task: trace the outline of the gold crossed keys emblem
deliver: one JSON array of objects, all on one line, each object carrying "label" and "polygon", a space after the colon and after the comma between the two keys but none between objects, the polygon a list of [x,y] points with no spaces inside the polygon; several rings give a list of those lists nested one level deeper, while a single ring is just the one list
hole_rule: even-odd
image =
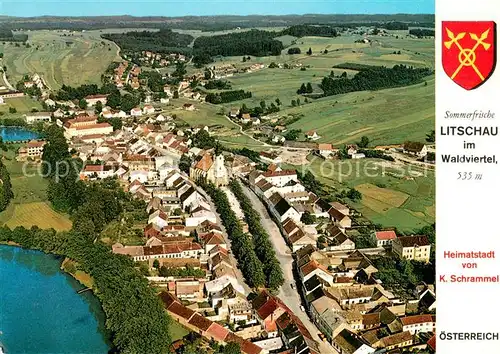
[{"label": "gold crossed keys emblem", "polygon": [[494,22],[443,22],[443,50],[442,54],[443,58],[443,67],[448,76],[455,82],[461,86],[469,90],[477,87],[481,84],[486,81],[493,71],[495,62],[495,27]]}]

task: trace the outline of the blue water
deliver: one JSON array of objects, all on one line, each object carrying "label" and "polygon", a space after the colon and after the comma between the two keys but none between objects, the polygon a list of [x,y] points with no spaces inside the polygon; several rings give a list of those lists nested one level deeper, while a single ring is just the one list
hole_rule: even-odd
[{"label": "blue water", "polygon": [[37,251],[27,250],[15,247],[0,245],[0,342],[7,354],[21,353],[32,354],[60,354],[87,353],[92,354],[107,353],[109,349],[103,331],[104,315],[96,297],[89,291],[77,295],[77,291],[83,287],[71,277],[60,270],[61,260]]},{"label": "blue water", "polygon": [[21,127],[0,127],[0,135],[3,139],[3,141],[24,141],[33,139],[37,139],[41,136],[38,133]]}]

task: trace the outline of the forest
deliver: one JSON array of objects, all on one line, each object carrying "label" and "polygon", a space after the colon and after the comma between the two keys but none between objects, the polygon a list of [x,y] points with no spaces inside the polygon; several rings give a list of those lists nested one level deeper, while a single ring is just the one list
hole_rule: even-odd
[{"label": "forest", "polygon": [[231,190],[237,199],[245,216],[245,220],[247,224],[254,241],[254,249],[257,256],[263,265],[263,270],[266,277],[266,283],[269,288],[274,289],[278,289],[284,282],[283,273],[272,244],[269,235],[262,226],[261,219],[258,213],[255,209],[250,200],[244,193],[240,183],[236,180],[232,180],[229,186]]},{"label": "forest", "polygon": [[294,25],[282,31],[281,35],[288,35],[298,37],[310,36],[329,37],[335,37],[339,35],[337,29],[331,26],[319,25]]},{"label": "forest", "polygon": [[[6,209],[10,201],[14,197],[11,184],[10,175],[4,163],[0,159],[0,185],[1,183],[0,190],[0,212]],[[5,144],[1,140],[1,146],[5,148]]]},{"label": "forest", "polygon": [[247,92],[243,90],[235,90],[233,91],[226,91],[218,93],[208,93],[205,100],[213,104],[218,104],[227,103],[252,97],[252,92]]},{"label": "forest", "polygon": [[11,30],[7,29],[0,28],[0,41],[7,42],[24,42],[28,39],[28,35],[24,34],[14,34]]},{"label": "forest", "polygon": [[274,39],[278,34],[276,32],[257,30],[252,30],[248,31],[214,36],[202,36],[197,38],[194,42],[193,48],[195,52],[201,52],[213,56],[234,56],[249,55],[262,57],[263,56],[279,55],[284,47],[282,42]]},{"label": "forest", "polygon": [[243,28],[286,26],[291,26],[299,24],[324,24],[339,27],[347,26],[352,23],[360,24],[365,27],[395,21],[409,23],[416,27],[434,27],[435,14],[322,14],[306,14],[304,15],[280,15],[276,16],[256,15],[243,16],[233,15],[209,16],[171,17],[158,16],[138,17],[125,15],[121,16],[68,17],[58,16],[49,16],[26,18],[12,17],[4,19],[0,24],[3,28],[14,29],[60,29],[83,30],[115,28],[166,28],[175,23],[175,28],[208,31],[232,30],[238,27]]},{"label": "forest", "polygon": [[115,42],[122,50],[139,51],[151,51],[163,53],[167,53],[176,52],[180,49],[184,51],[188,50],[188,46],[194,38],[190,35],[178,33],[168,29],[162,29],[158,31],[136,31],[124,33],[110,33],[102,34],[101,37]]},{"label": "forest", "polygon": [[435,32],[433,29],[429,29],[415,28],[416,29],[411,29],[409,30],[409,34],[412,35],[419,37],[417,38],[429,37],[433,37],[435,36]]},{"label": "forest", "polygon": [[320,85],[324,92],[324,96],[329,96],[359,91],[373,90],[377,90],[396,87],[412,85],[423,81],[423,78],[432,74],[432,70],[428,68],[415,68],[403,65],[397,65],[392,68],[380,67],[375,67],[363,70],[355,74],[353,78],[334,78],[330,76],[324,77]]}]

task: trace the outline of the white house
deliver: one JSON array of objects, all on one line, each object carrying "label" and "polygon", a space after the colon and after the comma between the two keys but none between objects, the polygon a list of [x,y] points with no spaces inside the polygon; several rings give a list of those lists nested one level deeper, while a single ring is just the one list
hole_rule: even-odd
[{"label": "white house", "polygon": [[391,230],[387,230],[389,231],[382,231],[374,232],[373,235],[374,238],[376,243],[377,243],[377,247],[389,247],[392,245],[392,241],[397,238],[395,231]]},{"label": "white house", "polygon": [[151,105],[148,105],[144,106],[143,110],[143,114],[153,114],[155,111],[154,107]]},{"label": "white house", "polygon": [[31,113],[25,114],[25,119],[28,124],[32,124],[38,122],[50,122],[51,120],[51,112],[33,112],[35,113]]},{"label": "white house", "polygon": [[132,116],[142,116],[142,110],[138,107],[136,107],[131,109],[130,114]]},{"label": "white house", "polygon": [[435,320],[433,316],[428,314],[423,314],[425,315],[420,315],[408,316],[401,318],[401,322],[403,326],[403,331],[407,331],[413,334],[429,332],[435,332]]}]

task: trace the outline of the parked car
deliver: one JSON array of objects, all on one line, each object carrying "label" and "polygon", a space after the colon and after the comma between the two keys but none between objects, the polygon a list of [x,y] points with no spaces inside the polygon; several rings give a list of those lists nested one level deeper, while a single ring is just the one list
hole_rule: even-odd
[{"label": "parked car", "polygon": [[305,310],[304,306],[301,305],[300,307],[301,311],[305,312]]}]

